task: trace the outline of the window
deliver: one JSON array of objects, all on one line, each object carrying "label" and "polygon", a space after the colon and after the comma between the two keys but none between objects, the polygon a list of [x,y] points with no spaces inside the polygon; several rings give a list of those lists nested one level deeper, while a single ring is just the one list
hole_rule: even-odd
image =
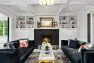
[{"label": "window", "polygon": [[7,42],[8,40],[8,17],[0,13],[0,42]]},{"label": "window", "polygon": [[6,20],[0,20],[0,36],[4,36],[8,35],[8,21]]}]

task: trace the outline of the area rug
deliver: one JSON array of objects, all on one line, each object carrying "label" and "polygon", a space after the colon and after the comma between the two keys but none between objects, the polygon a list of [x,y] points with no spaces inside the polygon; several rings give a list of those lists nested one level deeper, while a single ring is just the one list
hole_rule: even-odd
[{"label": "area rug", "polygon": [[[54,52],[55,58],[56,59],[55,63],[70,63],[70,62],[66,56],[61,52]],[[40,52],[33,52],[28,58],[28,60],[24,63],[39,63],[38,59],[39,57]]]}]

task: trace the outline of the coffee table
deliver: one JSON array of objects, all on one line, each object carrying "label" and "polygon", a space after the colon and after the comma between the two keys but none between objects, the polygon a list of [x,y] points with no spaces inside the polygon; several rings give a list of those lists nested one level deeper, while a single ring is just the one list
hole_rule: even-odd
[{"label": "coffee table", "polygon": [[45,51],[41,51],[38,59],[39,61],[39,63],[55,63],[55,57],[52,49],[51,51],[50,49],[49,54],[45,54]]}]

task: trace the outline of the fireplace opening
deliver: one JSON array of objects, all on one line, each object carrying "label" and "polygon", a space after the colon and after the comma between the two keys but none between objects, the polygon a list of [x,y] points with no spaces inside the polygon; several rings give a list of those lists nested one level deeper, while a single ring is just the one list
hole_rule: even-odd
[{"label": "fireplace opening", "polygon": [[45,40],[49,42],[50,44],[52,41],[51,35],[43,35],[42,38],[42,42],[46,41]]},{"label": "fireplace opening", "polygon": [[37,49],[39,45],[42,45],[43,40],[46,36],[49,40],[49,42],[54,48],[54,44],[56,46],[59,46],[59,29],[34,29],[34,42],[35,40],[34,45],[35,49]]}]

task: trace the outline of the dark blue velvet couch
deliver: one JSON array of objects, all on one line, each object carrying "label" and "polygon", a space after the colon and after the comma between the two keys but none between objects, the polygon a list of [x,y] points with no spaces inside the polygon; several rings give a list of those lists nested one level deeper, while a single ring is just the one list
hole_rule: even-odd
[{"label": "dark blue velvet couch", "polygon": [[62,40],[61,43],[61,48],[64,53],[68,58],[71,62],[72,63],[81,63],[81,54],[82,53],[78,52],[78,50],[80,46],[80,44],[78,40],[70,40],[68,45],[68,40]]},{"label": "dark blue velvet couch", "polygon": [[61,43],[61,48],[64,53],[71,62],[72,63],[94,63],[94,46],[87,50],[85,49],[81,49],[81,52],[78,52],[78,50],[81,44],[84,44],[84,42],[81,42],[77,40],[70,40],[70,44],[68,46],[68,40],[62,40]]},{"label": "dark blue velvet couch", "polygon": [[[14,40],[16,41],[11,41],[9,44],[10,49],[1,49],[0,52],[0,58],[3,58],[1,59],[0,60],[0,62],[5,63],[24,63],[30,54],[33,52],[34,48],[34,40],[28,40],[28,47],[19,48],[19,40]],[[14,47],[15,47],[15,48],[14,49]],[[4,61],[4,59],[5,59],[5,60]]]},{"label": "dark blue velvet couch", "polygon": [[16,49],[0,49],[0,63],[20,63],[19,51]]}]

